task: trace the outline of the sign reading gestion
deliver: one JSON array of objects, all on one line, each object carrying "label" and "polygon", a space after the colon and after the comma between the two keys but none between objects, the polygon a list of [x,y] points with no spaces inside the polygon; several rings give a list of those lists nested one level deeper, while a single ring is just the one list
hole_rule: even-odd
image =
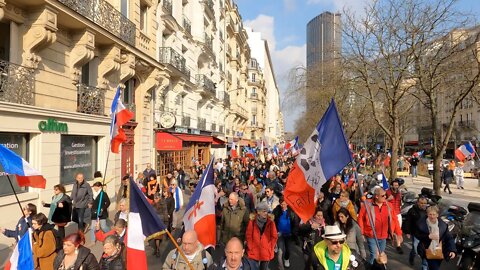
[{"label": "sign reading gestion", "polygon": [[182,140],[177,137],[165,132],[157,132],[156,135],[156,150],[163,151],[175,151],[182,150]]}]

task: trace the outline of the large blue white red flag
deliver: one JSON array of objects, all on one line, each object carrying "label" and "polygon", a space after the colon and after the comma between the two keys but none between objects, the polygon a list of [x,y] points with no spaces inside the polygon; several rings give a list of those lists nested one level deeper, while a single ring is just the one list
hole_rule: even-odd
[{"label": "large blue white red flag", "polygon": [[46,179],[35,169],[26,161],[21,157],[14,152],[4,146],[0,144],[0,163],[3,168],[5,173],[15,175],[19,186],[22,187],[26,186],[45,189],[46,184]]},{"label": "large blue white red flag", "polygon": [[232,142],[231,153],[231,157],[234,158],[238,158],[238,153],[237,151],[235,142]]},{"label": "large blue white red flag", "polygon": [[273,152],[272,150],[273,156],[274,158],[278,156],[279,154],[278,148],[276,143],[275,145],[274,143]]},{"label": "large blue white red flag", "polygon": [[128,221],[126,245],[127,249],[126,251],[127,255],[127,269],[147,270],[147,262],[145,250],[145,239],[148,237],[165,230],[166,227],[159,218],[152,206],[148,203],[145,196],[131,178],[130,180],[130,211],[128,215]]},{"label": "large blue white red flag", "polygon": [[216,242],[216,231],[215,208],[215,204],[214,199],[215,195],[214,176],[214,172],[213,163],[214,159],[213,157],[197,186],[186,208],[183,220],[185,226],[185,230],[195,230],[198,236],[198,239],[206,249],[211,246],[215,248]]},{"label": "large blue white red flag", "polygon": [[455,150],[455,156],[458,160],[463,162],[467,157],[474,157],[475,153],[475,149],[471,142],[469,141],[468,141]]},{"label": "large blue white red flag", "polygon": [[122,102],[120,97],[121,91],[120,87],[118,87],[114,98],[112,102],[111,109],[111,114],[112,118],[110,130],[111,140],[111,151],[118,154],[121,143],[126,142],[126,136],[124,130],[120,127],[125,124],[133,118],[134,114],[126,109]]},{"label": "large blue white red flag", "polygon": [[33,270],[34,268],[33,254],[31,240],[31,230],[29,229],[22,237],[17,244],[9,260],[6,264],[4,270]]},{"label": "large blue white red flag", "polygon": [[327,180],[343,169],[352,159],[337,110],[333,100],[314,131],[308,138],[296,159],[294,166],[289,174],[285,191],[284,196],[287,203],[299,216],[304,222],[308,221],[314,214],[315,208],[315,194]]}]

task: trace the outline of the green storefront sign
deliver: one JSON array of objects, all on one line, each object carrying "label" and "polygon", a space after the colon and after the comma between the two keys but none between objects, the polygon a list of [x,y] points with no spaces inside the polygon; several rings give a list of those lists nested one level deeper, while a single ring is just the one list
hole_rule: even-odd
[{"label": "green storefront sign", "polygon": [[59,122],[56,120],[52,118],[50,118],[45,121],[41,121],[37,124],[40,131],[45,132],[66,133],[68,133],[68,127],[67,123]]}]

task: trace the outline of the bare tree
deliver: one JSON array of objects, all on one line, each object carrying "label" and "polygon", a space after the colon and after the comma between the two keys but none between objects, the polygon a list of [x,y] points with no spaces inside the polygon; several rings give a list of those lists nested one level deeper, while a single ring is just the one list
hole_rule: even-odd
[{"label": "bare tree", "polygon": [[405,17],[401,14],[403,5],[412,1],[392,0],[381,1],[377,0],[365,7],[365,16],[361,17],[345,10],[343,35],[345,64],[357,95],[367,100],[373,113],[373,117],[390,141],[391,151],[391,164],[390,178],[396,177],[399,144],[402,136],[402,121],[406,118],[412,107],[410,91],[413,86],[410,81],[412,76],[411,69],[414,59],[406,49],[408,42],[408,33],[405,29]]}]

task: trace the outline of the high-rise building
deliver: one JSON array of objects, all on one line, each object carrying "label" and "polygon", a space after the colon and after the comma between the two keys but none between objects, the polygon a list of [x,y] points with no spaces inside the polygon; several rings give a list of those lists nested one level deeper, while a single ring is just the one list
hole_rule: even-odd
[{"label": "high-rise building", "polygon": [[307,89],[309,89],[309,93],[307,93],[307,109],[315,102],[315,98],[312,99],[312,92],[320,89],[322,85],[325,85],[327,80],[332,77],[329,73],[336,66],[340,56],[342,40],[341,29],[341,13],[332,13],[327,11],[320,14],[308,22],[307,27],[307,57],[306,61],[307,65]]}]

